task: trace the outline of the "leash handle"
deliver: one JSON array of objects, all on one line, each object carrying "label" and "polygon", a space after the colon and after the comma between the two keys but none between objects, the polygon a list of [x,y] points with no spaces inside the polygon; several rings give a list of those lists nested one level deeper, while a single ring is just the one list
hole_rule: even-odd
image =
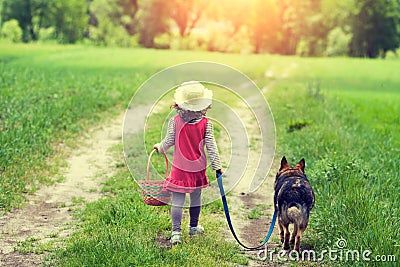
[{"label": "leash handle", "polygon": [[257,250],[261,248],[267,243],[271,236],[273,231],[277,216],[277,213],[275,209],[272,220],[270,225],[269,230],[264,240],[259,246],[253,247],[249,247],[245,245],[240,241],[235,232],[231,221],[228,205],[226,198],[225,192],[223,187],[222,178],[222,174],[219,174],[217,178],[218,183],[222,200],[227,221],[232,234],[237,242],[243,247],[246,249],[251,250]]}]

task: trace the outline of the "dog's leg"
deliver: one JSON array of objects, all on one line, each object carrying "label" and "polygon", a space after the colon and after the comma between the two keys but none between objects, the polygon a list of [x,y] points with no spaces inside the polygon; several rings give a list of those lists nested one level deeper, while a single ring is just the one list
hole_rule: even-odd
[{"label": "dog's leg", "polygon": [[300,225],[298,228],[298,230],[297,234],[295,238],[294,250],[298,251],[299,253],[300,251],[300,243],[302,235],[302,234],[306,229],[307,225],[303,226],[304,225]]},{"label": "dog's leg", "polygon": [[284,240],[283,249],[285,250],[289,250],[290,247],[289,243],[290,233],[289,228],[289,224],[285,224],[287,225],[283,225],[284,229]]},{"label": "dog's leg", "polygon": [[283,224],[279,216],[278,219],[278,223],[280,231],[280,238],[282,244],[284,241],[284,231]]},{"label": "dog's leg", "polygon": [[294,230],[291,236],[290,243],[290,244],[294,244],[295,243],[295,239],[297,235],[298,231],[298,226],[295,222],[294,224]]}]

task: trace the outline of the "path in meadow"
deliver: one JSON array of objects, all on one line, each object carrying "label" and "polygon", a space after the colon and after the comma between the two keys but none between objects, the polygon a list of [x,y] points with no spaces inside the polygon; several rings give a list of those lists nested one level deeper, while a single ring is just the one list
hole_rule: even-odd
[{"label": "path in meadow", "polygon": [[65,180],[52,186],[44,186],[32,195],[28,197],[28,201],[23,209],[16,209],[0,218],[0,266],[39,266],[43,261],[46,251],[63,245],[63,240],[70,236],[77,224],[72,215],[74,209],[80,207],[86,202],[94,201],[101,197],[101,183],[112,174],[116,166],[116,157],[109,148],[121,143],[123,113],[115,118],[105,121],[104,126],[89,130],[78,149],[68,152],[67,165],[64,174]]},{"label": "path in meadow", "polygon": [[[259,245],[264,240],[270,225],[273,213],[274,176],[272,171],[265,179],[259,188],[254,192],[249,192],[250,185],[254,177],[254,171],[259,164],[265,164],[264,168],[269,168],[269,163],[256,160],[260,158],[259,151],[255,149],[251,149],[247,146],[238,147],[236,151],[232,151],[240,161],[247,161],[246,170],[240,180],[227,197],[229,202],[232,223],[236,233],[242,243],[250,247],[254,247]],[[256,139],[260,137],[260,132],[257,125],[248,114],[248,109],[234,109],[246,127],[246,131],[249,139]],[[274,266],[273,262],[266,260],[261,260],[257,255],[259,251],[244,251],[249,261],[249,266]],[[234,130],[229,133],[231,142],[242,142],[240,130],[238,127],[228,127]],[[268,244],[268,248],[274,248],[280,245],[271,240],[276,239],[279,235],[277,225]],[[226,228],[228,239],[236,242],[230,232],[226,223]],[[227,124],[233,121],[228,115]],[[273,156],[274,151],[272,150],[267,153],[273,153],[268,156]],[[273,165],[272,170],[277,169]],[[218,145],[226,146],[223,143]],[[234,162],[229,164],[236,164]],[[235,129],[238,129],[236,133]],[[229,177],[224,178],[229,179]]]},{"label": "path in meadow", "polygon": [[[264,168],[268,168],[268,163],[255,161],[258,157],[257,153],[260,153],[250,148],[247,167],[250,171],[244,173],[241,179],[228,196],[230,202],[232,222],[239,239],[246,245],[250,247],[258,246],[265,238],[270,226],[274,210],[273,203],[275,175],[278,170],[278,164],[273,163],[269,172],[259,188],[254,193],[248,190],[254,175],[251,171],[259,164],[265,164]],[[249,261],[249,266],[277,266],[270,257],[269,252],[281,247],[279,232],[279,228],[276,222],[273,233],[266,246],[267,249],[253,251],[243,250]],[[267,91],[271,89],[282,80],[286,79],[293,70],[297,68],[297,64],[294,62],[276,74],[273,70],[274,66],[267,70],[263,76],[272,80],[260,90],[265,95]],[[257,140],[260,136],[257,123],[251,120],[246,109],[236,110],[245,125],[250,127],[246,129],[249,140],[253,139]],[[237,151],[234,153],[246,155],[248,148]],[[276,152],[272,149],[266,152],[269,153],[267,157],[273,157]],[[240,133],[230,132],[232,141],[237,134],[239,139]],[[234,239],[228,228],[227,233],[229,241]],[[262,117],[260,123],[271,121]],[[267,126],[271,129],[276,126],[273,123]],[[250,108],[260,108],[255,100],[255,106]],[[272,257],[276,260],[276,254]],[[277,265],[282,266],[282,264]]]},{"label": "path in meadow", "polygon": [[[122,126],[124,115],[123,114],[104,122],[102,127],[97,127],[89,130],[79,148],[68,152],[67,165],[64,174],[65,180],[52,186],[44,186],[28,198],[25,208],[15,210],[0,218],[0,266],[36,266],[42,263],[47,251],[63,245],[63,241],[71,235],[77,224],[72,215],[74,209],[79,208],[86,202],[94,201],[101,197],[102,182],[113,173],[118,159],[109,148],[121,143]],[[273,211],[273,187],[274,179],[273,175],[269,175],[255,193],[248,193],[249,183],[252,178],[251,173],[245,174],[229,195],[233,223],[239,237],[244,243],[250,246],[258,245],[264,238],[269,226]],[[249,258],[250,266],[273,265],[270,261],[257,261],[257,252],[246,252]],[[136,116],[128,116],[134,120],[145,118],[147,114],[139,114],[141,110],[127,110],[131,112],[137,112]],[[248,217],[253,209],[262,211],[258,218],[250,219]],[[126,130],[132,133],[141,129],[135,129],[135,125],[142,125],[138,122],[133,121],[128,124],[132,127]],[[258,133],[256,129],[247,129],[250,138],[256,138]],[[226,226],[226,234],[229,240],[233,239]],[[253,168],[254,161],[249,160],[248,168]],[[239,109],[239,116],[246,121],[246,114],[241,114]],[[251,151],[249,159],[251,159],[258,152]],[[276,226],[273,237],[277,237],[277,228]],[[235,139],[235,133],[228,133]],[[257,125],[248,121],[247,125]],[[273,247],[278,245],[269,242]],[[241,154],[241,150],[234,152]],[[226,123],[230,123],[229,117]]]}]

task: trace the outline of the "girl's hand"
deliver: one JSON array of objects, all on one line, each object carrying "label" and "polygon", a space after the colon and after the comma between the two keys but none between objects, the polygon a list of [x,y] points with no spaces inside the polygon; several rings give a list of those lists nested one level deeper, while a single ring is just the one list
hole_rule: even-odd
[{"label": "girl's hand", "polygon": [[160,143],[158,143],[154,145],[153,148],[157,150],[158,151],[159,151]]},{"label": "girl's hand", "polygon": [[217,178],[224,173],[223,172],[220,168],[219,170],[216,170],[216,176]]}]

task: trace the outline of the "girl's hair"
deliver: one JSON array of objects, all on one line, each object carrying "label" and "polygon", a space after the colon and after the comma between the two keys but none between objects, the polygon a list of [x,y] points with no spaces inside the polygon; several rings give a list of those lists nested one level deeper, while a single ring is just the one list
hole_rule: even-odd
[{"label": "girl's hair", "polygon": [[[176,109],[178,112],[185,109],[180,108],[178,104],[175,103],[171,105],[170,108],[171,109],[173,108]],[[211,105],[210,105],[204,109],[200,111],[190,111],[186,110],[184,111],[191,112],[196,112],[207,113],[205,112],[209,109],[211,109]]]},{"label": "girl's hair", "polygon": [[178,105],[175,103],[170,106],[171,110],[172,108],[176,109],[177,112],[184,121],[187,122],[197,118],[200,118],[207,115],[206,114],[207,110],[211,108],[211,105],[210,105],[206,108],[200,111],[192,111],[183,109]]}]

